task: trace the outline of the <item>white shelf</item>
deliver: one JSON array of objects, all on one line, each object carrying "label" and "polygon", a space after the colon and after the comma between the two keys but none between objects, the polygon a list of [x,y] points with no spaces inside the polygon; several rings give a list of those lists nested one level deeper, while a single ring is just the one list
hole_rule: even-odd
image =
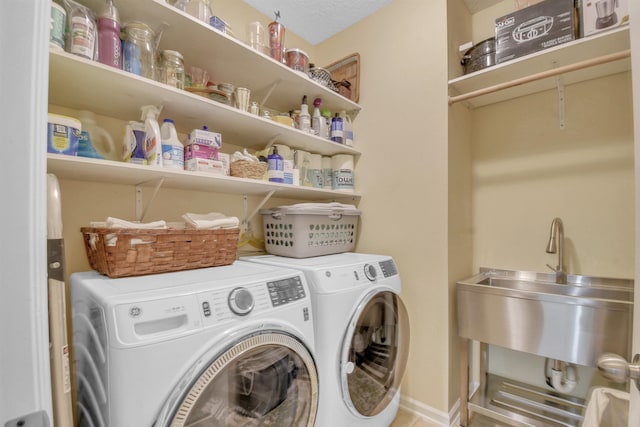
[{"label": "white shelf", "polygon": [[344,145],[338,144],[258,116],[247,113],[221,103],[148,79],[64,52],[50,50],[49,103],[79,110],[90,110],[98,114],[127,121],[140,119],[140,106],[150,104],[163,104],[162,118],[170,117],[174,120],[179,131],[185,133],[207,124],[210,130],[222,133],[223,142],[228,141],[233,144],[253,149],[262,149],[269,142],[275,139],[280,143],[296,148],[325,155],[348,154],[359,155],[359,151]]},{"label": "white shelf", "polygon": [[358,193],[351,193],[274,183],[262,181],[215,175],[204,173],[157,168],[126,163],[54,154],[47,154],[48,172],[54,174],[61,179],[69,179],[93,182],[128,185],[153,185],[163,178],[162,188],[166,188],[235,194],[258,195],[264,195],[271,191],[275,191],[273,197],[279,197],[306,200],[326,201],[330,200],[357,201],[361,198]]},{"label": "white shelf", "polygon": [[[238,87],[248,87],[252,90],[251,98],[260,103],[273,90],[264,104],[279,111],[288,111],[298,108],[301,103],[303,95],[307,95],[310,105],[315,97],[322,97],[324,106],[335,112],[345,110],[355,117],[360,110],[359,105],[281,64],[269,57],[250,48],[242,42],[216,30],[212,27],[171,6],[163,0],[127,0],[116,2],[122,23],[135,20],[144,22],[154,29],[166,22],[170,27],[163,32],[160,41],[160,50],[167,49],[179,51],[184,57],[185,66],[188,70],[193,64],[209,71],[211,80],[217,83],[224,82],[232,83]],[[85,0],[82,2],[97,12],[104,4],[104,0]]]},{"label": "white shelf", "polygon": [[[602,56],[630,49],[629,28],[627,26],[618,29],[583,38],[510,61],[450,80],[449,87],[451,96],[464,94],[520,78]],[[552,77],[544,79],[463,101],[472,108],[479,107],[554,88],[557,86],[557,77]],[[619,60],[571,72],[561,76],[564,85],[568,85],[631,70],[630,58]]]}]

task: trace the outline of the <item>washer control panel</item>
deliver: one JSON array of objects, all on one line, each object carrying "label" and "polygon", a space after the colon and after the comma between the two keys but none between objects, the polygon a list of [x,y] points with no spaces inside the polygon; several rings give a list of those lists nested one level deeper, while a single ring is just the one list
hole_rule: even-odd
[{"label": "washer control panel", "polygon": [[276,281],[267,282],[267,286],[273,307],[275,307],[283,305],[306,297],[305,290],[299,275]]}]

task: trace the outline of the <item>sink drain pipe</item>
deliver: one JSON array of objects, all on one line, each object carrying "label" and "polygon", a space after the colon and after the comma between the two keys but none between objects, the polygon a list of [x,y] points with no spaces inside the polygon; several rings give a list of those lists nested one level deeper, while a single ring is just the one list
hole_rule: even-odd
[{"label": "sink drain pipe", "polygon": [[[562,393],[569,393],[573,391],[577,384],[577,375],[575,365],[555,359],[546,358],[545,363],[545,373],[547,385],[556,390]],[[549,376],[549,363],[552,359],[553,365],[551,368],[551,373]]]}]

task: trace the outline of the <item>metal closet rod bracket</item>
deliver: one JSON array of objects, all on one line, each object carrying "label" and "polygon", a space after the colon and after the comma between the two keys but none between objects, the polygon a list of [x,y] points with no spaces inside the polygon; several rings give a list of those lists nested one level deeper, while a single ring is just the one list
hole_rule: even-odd
[{"label": "metal closet rod bracket", "polygon": [[[165,179],[166,178],[162,177],[157,179],[139,183],[135,187],[135,203],[136,219],[138,222],[142,222],[149,208],[155,199]],[[155,182],[155,186],[153,192],[149,201],[146,206],[144,206],[143,195],[143,186]]]}]

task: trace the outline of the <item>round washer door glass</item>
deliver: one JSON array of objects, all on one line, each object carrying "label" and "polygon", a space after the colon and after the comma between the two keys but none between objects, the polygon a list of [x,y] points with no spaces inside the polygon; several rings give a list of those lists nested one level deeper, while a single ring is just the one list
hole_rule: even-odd
[{"label": "round washer door glass", "polygon": [[318,391],[317,373],[312,356],[301,342],[288,334],[270,331],[245,338],[210,361],[208,367],[197,376],[186,393],[180,393],[179,405],[171,404],[174,409],[167,425],[173,427],[260,426],[289,426],[312,427],[316,418]]},{"label": "round washer door glass", "polygon": [[367,417],[378,415],[387,407],[398,391],[406,367],[409,345],[409,324],[406,309],[399,296],[391,291],[373,292],[364,298],[353,318],[346,333],[341,362],[341,380],[344,400],[354,413]]}]

